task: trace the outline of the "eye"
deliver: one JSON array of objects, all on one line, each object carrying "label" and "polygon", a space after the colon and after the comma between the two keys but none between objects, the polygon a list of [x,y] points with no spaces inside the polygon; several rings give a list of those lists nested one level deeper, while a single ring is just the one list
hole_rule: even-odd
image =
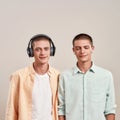
[{"label": "eye", "polygon": [[77,46],[76,48],[75,46],[75,50],[80,50],[80,47]]},{"label": "eye", "polygon": [[39,46],[38,48],[35,48],[35,51],[39,52],[40,50]]},{"label": "eye", "polygon": [[45,47],[44,50],[47,51],[50,49],[49,47]]},{"label": "eye", "polygon": [[84,46],[85,49],[89,49],[89,46]]}]

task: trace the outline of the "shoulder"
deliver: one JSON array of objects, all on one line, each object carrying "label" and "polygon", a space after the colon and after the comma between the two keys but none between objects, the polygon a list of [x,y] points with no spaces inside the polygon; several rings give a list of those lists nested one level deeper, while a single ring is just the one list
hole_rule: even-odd
[{"label": "shoulder", "polygon": [[72,76],[73,72],[74,72],[74,68],[70,68],[72,69],[67,69],[61,72],[60,75],[61,76]]},{"label": "shoulder", "polygon": [[50,73],[58,75],[60,74],[59,70],[58,70],[55,68],[50,66],[49,71]]},{"label": "shoulder", "polygon": [[29,75],[30,71],[30,66],[29,66],[19,69],[11,74],[10,76],[10,80],[18,80],[22,77],[25,77]]},{"label": "shoulder", "polygon": [[105,68],[99,66],[95,66],[95,69],[96,73],[101,74],[107,76],[112,76],[112,72],[109,70]]},{"label": "shoulder", "polygon": [[29,67],[25,67],[25,68],[18,69],[18,70],[12,73],[12,75],[17,75],[24,74],[29,71]]},{"label": "shoulder", "polygon": [[98,72],[99,71],[107,73],[112,73],[107,69],[99,66],[95,66],[95,68]]}]

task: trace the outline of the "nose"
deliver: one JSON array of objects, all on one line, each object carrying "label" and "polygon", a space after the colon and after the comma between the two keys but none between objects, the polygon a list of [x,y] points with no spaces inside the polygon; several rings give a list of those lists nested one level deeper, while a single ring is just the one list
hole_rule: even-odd
[{"label": "nose", "polygon": [[41,49],[40,54],[43,55],[44,53],[44,49]]},{"label": "nose", "polygon": [[81,53],[84,53],[84,48],[81,48]]}]

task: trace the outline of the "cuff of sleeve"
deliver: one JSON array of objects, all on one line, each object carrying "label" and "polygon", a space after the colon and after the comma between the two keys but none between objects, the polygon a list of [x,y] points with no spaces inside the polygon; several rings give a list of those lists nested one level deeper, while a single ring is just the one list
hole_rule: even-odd
[{"label": "cuff of sleeve", "polygon": [[115,110],[117,106],[115,104],[113,108],[113,109],[105,111],[104,114],[106,115],[111,114],[115,114]]},{"label": "cuff of sleeve", "polygon": [[60,116],[61,115],[65,115],[65,112],[63,111],[58,111],[58,115]]}]

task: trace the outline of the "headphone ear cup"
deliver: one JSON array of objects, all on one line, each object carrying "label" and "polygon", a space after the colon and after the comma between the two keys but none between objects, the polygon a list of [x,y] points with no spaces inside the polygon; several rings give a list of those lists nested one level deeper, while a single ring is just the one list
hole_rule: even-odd
[{"label": "headphone ear cup", "polygon": [[28,46],[27,51],[29,57],[33,57],[34,56],[32,48],[29,48]]},{"label": "headphone ear cup", "polygon": [[51,47],[50,50],[50,56],[54,56],[55,54],[55,47]]},{"label": "headphone ear cup", "polygon": [[29,51],[30,51],[30,57],[33,57],[34,56],[33,51],[33,49],[31,47]]},{"label": "headphone ear cup", "polygon": [[51,47],[50,50],[50,56],[53,56],[53,47]]}]

